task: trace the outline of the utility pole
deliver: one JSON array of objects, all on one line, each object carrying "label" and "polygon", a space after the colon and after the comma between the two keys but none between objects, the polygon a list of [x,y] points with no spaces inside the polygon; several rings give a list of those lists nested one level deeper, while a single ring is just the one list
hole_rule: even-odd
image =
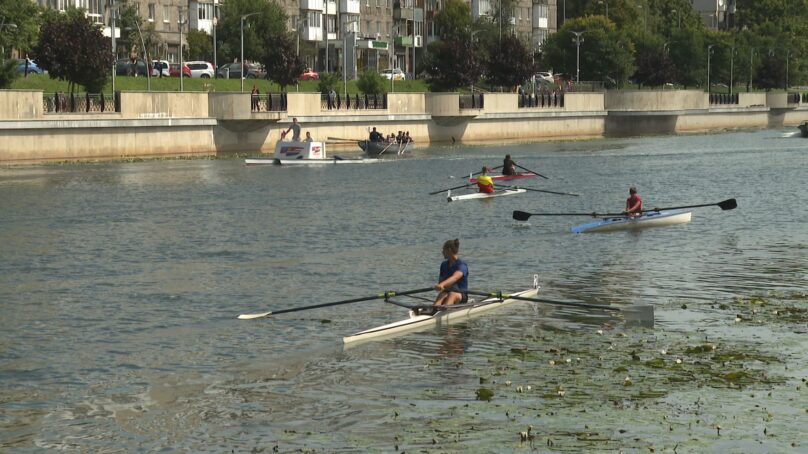
[{"label": "utility pole", "polygon": [[586,32],[584,31],[571,31],[569,32],[575,35],[576,49],[576,84],[580,83],[580,44],[584,40],[580,36]]}]

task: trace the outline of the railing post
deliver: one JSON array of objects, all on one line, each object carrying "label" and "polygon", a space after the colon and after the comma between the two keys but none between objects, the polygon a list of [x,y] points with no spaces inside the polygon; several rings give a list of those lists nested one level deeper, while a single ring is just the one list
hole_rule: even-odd
[{"label": "railing post", "polygon": [[89,112],[90,110],[90,96],[89,92],[86,92],[86,101],[85,112]]}]

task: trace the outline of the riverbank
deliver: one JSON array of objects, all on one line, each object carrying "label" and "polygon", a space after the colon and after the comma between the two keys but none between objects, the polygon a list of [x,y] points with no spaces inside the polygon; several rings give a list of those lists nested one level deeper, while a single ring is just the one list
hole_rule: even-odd
[{"label": "riverbank", "polygon": [[465,94],[453,93],[392,93],[379,97],[354,96],[331,103],[318,93],[263,94],[257,100],[257,109],[249,92],[124,92],[109,98],[67,98],[38,91],[0,91],[0,138],[6,145],[0,153],[0,164],[21,164],[54,161],[126,159],[141,157],[215,156],[224,153],[269,153],[294,116],[316,140],[325,141],[334,136],[343,144],[366,138],[371,126],[386,134],[407,130],[418,144],[441,143],[519,142],[682,133],[698,131],[795,126],[808,117],[808,98],[795,93],[741,93],[731,97],[714,96],[698,91],[619,91],[547,94],[537,98],[508,93]]}]

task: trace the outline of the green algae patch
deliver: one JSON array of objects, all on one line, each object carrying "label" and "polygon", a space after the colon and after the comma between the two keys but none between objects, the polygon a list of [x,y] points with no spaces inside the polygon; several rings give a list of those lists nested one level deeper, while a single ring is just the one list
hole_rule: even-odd
[{"label": "green algae patch", "polygon": [[475,394],[477,400],[486,401],[491,401],[494,395],[494,391],[489,388],[480,387],[476,390]]}]

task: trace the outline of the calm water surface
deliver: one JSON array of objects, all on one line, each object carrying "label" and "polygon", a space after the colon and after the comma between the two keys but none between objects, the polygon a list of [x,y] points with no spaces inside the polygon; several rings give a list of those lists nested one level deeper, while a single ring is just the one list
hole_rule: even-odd
[{"label": "calm water surface", "polygon": [[[801,327],[783,324],[738,327],[715,303],[755,297],[782,298],[805,294],[808,277],[808,142],[785,131],[767,131],[514,145],[421,148],[406,158],[378,165],[307,168],[245,167],[240,160],[185,160],[0,168],[0,451],[35,452],[57,449],[78,452],[227,452],[280,451],[569,452],[580,451],[677,452],[808,452],[808,393],[802,380],[808,377],[808,339]],[[236,320],[238,314],[314,304],[428,286],[435,283],[442,241],[459,237],[474,288],[511,291],[527,288],[537,272],[546,298],[619,305],[654,305],[655,327],[634,327],[608,315],[546,306],[516,305],[456,327],[436,329],[342,351],[341,336],[403,317],[401,310],[378,302],[358,303],[252,321]],[[627,371],[604,366],[598,352],[623,348],[617,332],[625,341],[657,345],[726,339],[787,359],[767,367],[782,380],[745,389],[676,386],[657,398],[608,400],[601,395],[620,389]],[[647,208],[712,203],[736,197],[739,209],[699,208],[690,224],[631,233],[572,235],[568,228],[588,218],[533,216],[527,224],[511,220],[511,212],[619,212],[629,185],[637,185]],[[533,193],[487,201],[452,202],[429,192],[462,184],[462,178],[486,165],[497,166],[506,152],[519,164],[551,178],[525,182],[525,186],[581,194],[580,198]],[[525,342],[534,350],[571,349],[591,372],[562,379],[586,398],[563,407],[549,397],[562,386],[547,375],[545,362],[510,364],[513,376],[491,364]],[[490,403],[474,400],[481,381],[497,390]],[[518,433],[531,424],[536,428],[535,445],[520,443]],[[533,391],[515,393],[517,382]]]}]

